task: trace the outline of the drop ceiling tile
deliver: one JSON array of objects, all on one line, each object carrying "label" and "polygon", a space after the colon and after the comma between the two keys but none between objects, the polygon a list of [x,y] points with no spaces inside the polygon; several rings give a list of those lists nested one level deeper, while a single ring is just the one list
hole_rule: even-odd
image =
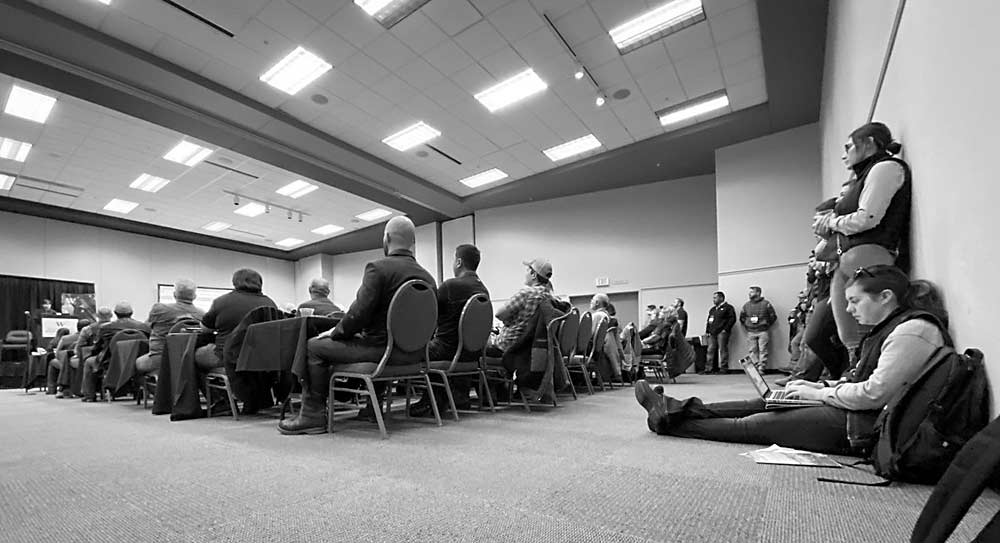
[{"label": "drop ceiling tile", "polygon": [[390,74],[372,86],[372,90],[379,94],[391,102],[397,104],[404,104],[412,97],[419,94],[417,90],[399,78],[394,75]]},{"label": "drop ceiling tile", "polygon": [[551,86],[563,80],[572,79],[576,69],[576,64],[568,53],[560,53],[531,63],[531,66],[539,77],[544,81]]},{"label": "drop ceiling tile", "polygon": [[709,18],[708,21],[714,40],[718,43],[722,43],[735,38],[747,32],[759,29],[759,26],[754,2],[750,2],[741,6],[723,13],[715,17]]},{"label": "drop ceiling tile", "polygon": [[364,85],[370,87],[390,73],[374,60],[363,52],[360,51],[353,55],[338,68],[345,73]]},{"label": "drop ceiling tile", "polygon": [[371,115],[377,117],[380,112],[390,110],[394,104],[376,93],[363,93],[355,98],[351,103]]},{"label": "drop ceiling tile", "polygon": [[418,10],[395,25],[389,32],[394,35],[415,52],[422,55],[448,38],[443,32],[420,11]]},{"label": "drop ceiling tile", "polygon": [[512,157],[535,173],[550,169],[553,165],[539,149],[527,142],[520,142],[505,149]]},{"label": "drop ceiling tile", "polygon": [[514,42],[528,35],[538,29],[546,26],[544,21],[528,0],[516,0],[491,13],[488,18],[500,34],[509,42]]},{"label": "drop ceiling tile", "polygon": [[538,118],[562,139],[567,141],[588,132],[584,124],[561,100],[558,96],[553,93],[542,97],[537,101],[538,105],[532,108]]},{"label": "drop ceiling tile", "polygon": [[[645,0],[616,0],[614,1],[592,1],[591,5],[596,15],[605,28],[611,29],[621,24],[637,17],[650,9]],[[655,5],[660,2],[651,2]]]},{"label": "drop ceiling tile", "polygon": [[493,27],[488,21],[484,20],[477,23],[455,37],[455,41],[471,56],[477,60],[481,59],[503,48],[507,43],[504,39]]},{"label": "drop ceiling tile", "polygon": [[721,75],[721,70],[715,49],[707,49],[675,63],[675,68],[678,76],[689,98],[693,98],[712,91],[721,89],[724,85]]},{"label": "drop ceiling tile", "polygon": [[452,116],[446,110],[429,98],[421,94],[415,94],[409,97],[399,106],[406,112],[431,124],[440,131],[444,131],[443,122]]},{"label": "drop ceiling tile", "polygon": [[277,107],[289,98],[289,95],[277,90],[270,86],[258,80],[253,80],[239,91],[252,99],[270,107]]},{"label": "drop ceiling tile", "polygon": [[637,140],[643,139],[656,132],[662,132],[659,122],[649,105],[643,100],[634,99],[625,101],[611,101],[612,109],[622,124],[633,138]]},{"label": "drop ceiling tile", "polygon": [[384,33],[365,48],[365,52],[383,66],[391,71],[395,70],[416,58],[416,54],[412,51],[397,38],[389,33]]},{"label": "drop ceiling tile", "polygon": [[356,47],[363,48],[379,36],[385,32],[384,28],[358,6],[350,1],[326,21],[325,25]]},{"label": "drop ceiling tile", "polygon": [[765,80],[763,77],[730,87],[726,90],[729,96],[731,109],[735,111],[741,109],[753,106],[767,101],[767,96]]},{"label": "drop ceiling tile", "polygon": [[695,55],[703,52],[707,49],[712,49],[715,45],[707,23],[701,22],[681,30],[664,38],[664,43],[671,58],[675,63]]},{"label": "drop ceiling tile", "polygon": [[[471,94],[467,91],[457,86],[454,82],[449,79],[444,79],[428,88],[426,92],[429,97],[437,103],[446,109],[462,103],[468,104],[469,102],[474,100]],[[479,102],[476,102],[477,107]]]},{"label": "drop ceiling tile", "polygon": [[585,4],[586,0],[531,0],[531,2],[538,12],[546,14],[553,20],[560,18],[581,5]]},{"label": "drop ceiling tile", "polygon": [[[547,126],[528,109],[515,109],[503,115],[503,121],[510,127],[520,134],[522,138],[540,149],[552,147],[574,138],[563,138]],[[580,133],[577,137],[585,135]]]},{"label": "drop ceiling tile", "polygon": [[156,55],[176,65],[197,73],[201,71],[208,62],[208,56],[207,54],[168,36],[165,36],[157,43],[152,52]]},{"label": "drop ceiling tile", "polygon": [[703,9],[708,17],[712,17],[720,14],[735,8],[743,6],[751,0],[703,0]]},{"label": "drop ceiling tile", "polygon": [[623,59],[631,74],[635,77],[639,77],[648,73],[671,65],[671,60],[662,41],[658,41],[639,48],[629,53],[622,56]]},{"label": "drop ceiling tile", "polygon": [[763,58],[760,56],[755,56],[737,64],[722,69],[725,82],[727,87],[741,84],[750,81],[764,77],[764,69]]},{"label": "drop ceiling tile", "polygon": [[737,64],[753,57],[762,55],[761,44],[761,39],[759,33],[755,31],[750,31],[738,37],[718,45],[718,50],[719,58],[723,68]]},{"label": "drop ceiling tile", "polygon": [[352,1],[350,0],[290,0],[290,2],[319,22],[324,22],[343,6]]},{"label": "drop ceiling tile", "polygon": [[239,90],[256,78],[239,69],[231,66],[219,60],[211,60],[200,72],[201,75],[215,82],[234,90]]},{"label": "drop ceiling tile", "polygon": [[471,65],[474,61],[470,56],[451,40],[446,40],[430,50],[423,56],[427,61],[444,75],[449,76]]},{"label": "drop ceiling tile", "polygon": [[257,19],[280,33],[294,42],[298,43],[319,26],[319,22],[285,0],[272,0],[256,15]]},{"label": "drop ceiling tile", "polygon": [[584,121],[589,131],[594,134],[603,145],[609,149],[617,148],[632,143],[633,139],[614,113],[612,109],[606,107],[596,111],[592,114],[587,116]]},{"label": "drop ceiling tile", "polygon": [[587,3],[574,9],[567,14],[554,21],[554,25],[572,47],[589,40],[602,34],[606,34],[606,31],[598,20],[593,11]]},{"label": "drop ceiling tile", "polygon": [[154,28],[133,19],[115,10],[111,10],[100,26],[100,31],[111,36],[148,51],[150,51],[164,34]]},{"label": "drop ceiling tile", "polygon": [[611,39],[609,35],[602,35],[591,39],[574,47],[574,49],[578,56],[588,68],[594,66],[599,66],[608,62],[614,59],[619,59],[621,55]]},{"label": "drop ceiling tile", "polygon": [[555,55],[566,52],[565,48],[552,31],[546,26],[537,30],[517,41],[513,45],[514,49],[531,65],[537,62]]},{"label": "drop ceiling tile", "polygon": [[528,66],[520,56],[509,46],[506,46],[486,58],[481,59],[480,64],[491,74],[498,80],[502,80],[526,69]]},{"label": "drop ceiling tile", "polygon": [[681,82],[688,96],[692,98],[705,95],[725,88],[725,82],[721,71],[705,71],[681,76]]},{"label": "drop ceiling tile", "polygon": [[466,0],[435,0],[423,6],[420,10],[449,36],[455,36],[481,19],[479,11]]},{"label": "drop ceiling tile", "polygon": [[303,47],[317,55],[336,68],[357,52],[356,48],[325,26],[317,26],[310,34],[306,36],[302,43]]},{"label": "drop ceiling tile", "polygon": [[464,89],[471,94],[474,95],[484,90],[497,82],[496,79],[487,72],[478,64],[474,64],[464,69],[452,76],[452,80],[460,87]]},{"label": "drop ceiling tile", "polygon": [[471,2],[482,14],[487,15],[512,1],[510,0],[471,0]]},{"label": "drop ceiling tile", "polygon": [[330,72],[327,75],[319,85],[338,97],[344,100],[350,101],[358,95],[368,91],[366,87],[342,71],[342,70],[335,69]]},{"label": "drop ceiling tile", "polygon": [[406,65],[396,70],[396,74],[402,79],[417,89],[422,91],[444,80],[444,76],[427,62],[422,58],[416,58]]},{"label": "drop ceiling tile", "polygon": [[292,41],[258,20],[254,19],[250,21],[242,31],[234,36],[236,41],[248,47],[260,55],[259,61],[261,73],[292,51],[295,47]]}]

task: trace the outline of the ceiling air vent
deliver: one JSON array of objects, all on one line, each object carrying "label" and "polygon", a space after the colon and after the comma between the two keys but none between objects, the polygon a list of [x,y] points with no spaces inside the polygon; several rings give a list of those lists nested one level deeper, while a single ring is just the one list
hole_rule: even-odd
[{"label": "ceiling air vent", "polygon": [[182,5],[178,2],[173,0],[160,0],[164,3],[180,11],[201,23],[208,26],[217,31],[231,38],[235,35],[225,28],[192,10]]},{"label": "ceiling air vent", "polygon": [[206,159],[203,163],[212,165],[225,170],[238,174],[254,179],[259,179],[259,177],[253,174],[227,166],[218,162],[211,161]]},{"label": "ceiling air vent", "polygon": [[32,189],[74,198],[79,197],[85,190],[81,187],[74,186],[35,178],[22,176],[17,176],[15,187]]}]

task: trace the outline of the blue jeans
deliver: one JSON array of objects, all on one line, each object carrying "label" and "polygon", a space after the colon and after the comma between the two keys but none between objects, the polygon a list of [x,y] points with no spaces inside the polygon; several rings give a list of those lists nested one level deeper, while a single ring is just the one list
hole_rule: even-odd
[{"label": "blue jeans", "polygon": [[697,398],[679,400],[665,396],[670,423],[664,435],[716,441],[765,445],[777,444],[781,446],[832,454],[852,454],[847,437],[847,411],[831,406],[819,406],[765,411],[764,400],[758,397],[753,399],[706,404]]}]

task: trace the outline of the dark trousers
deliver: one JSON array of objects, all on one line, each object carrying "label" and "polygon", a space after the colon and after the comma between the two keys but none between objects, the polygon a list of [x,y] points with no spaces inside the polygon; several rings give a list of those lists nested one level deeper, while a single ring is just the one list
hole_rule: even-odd
[{"label": "dark trousers", "polygon": [[716,334],[709,334],[709,338],[707,352],[707,364],[710,371],[728,371],[729,367],[729,343],[730,331],[721,331]]},{"label": "dark trousers", "polygon": [[[815,356],[814,359],[809,361],[805,365],[800,363],[799,367],[810,375],[816,371],[814,366],[811,371],[806,369],[810,364],[814,365],[817,361],[821,364],[820,373],[824,365],[828,369],[833,379],[839,379],[848,366],[848,354],[846,349],[837,338],[837,326],[828,298],[816,302],[805,331],[804,343]],[[818,379],[819,375],[817,373],[812,380]],[[792,376],[798,378],[798,372]]]},{"label": "dark trousers", "polygon": [[[308,357],[307,361],[308,369],[308,378],[304,380],[303,384],[314,396],[325,399],[329,392],[329,383],[332,371],[343,365],[363,362],[378,363],[385,351],[385,345],[370,344],[359,341],[331,340],[329,337],[309,339],[307,345]],[[384,389],[384,384],[376,383],[376,393],[381,394]],[[417,353],[417,360],[422,353]]]},{"label": "dark trousers", "polygon": [[664,434],[673,436],[727,442],[766,445],[776,444],[781,446],[832,454],[850,454],[850,445],[847,439],[847,411],[831,406],[822,406],[766,411],[764,400],[758,397],[753,399],[706,404],[697,398],[679,400],[665,396],[670,423]]}]

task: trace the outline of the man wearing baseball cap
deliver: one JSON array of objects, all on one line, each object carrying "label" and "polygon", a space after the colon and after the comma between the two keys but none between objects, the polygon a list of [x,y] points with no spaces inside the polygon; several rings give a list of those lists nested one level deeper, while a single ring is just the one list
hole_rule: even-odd
[{"label": "man wearing baseball cap", "polygon": [[518,340],[522,335],[526,327],[531,321],[541,302],[548,298],[556,308],[564,311],[569,309],[569,304],[558,300],[552,295],[552,266],[546,259],[536,258],[522,263],[526,266],[525,286],[513,295],[507,303],[496,313],[496,317],[503,323],[504,327],[494,346],[493,352],[487,354],[493,356],[499,356]]}]

